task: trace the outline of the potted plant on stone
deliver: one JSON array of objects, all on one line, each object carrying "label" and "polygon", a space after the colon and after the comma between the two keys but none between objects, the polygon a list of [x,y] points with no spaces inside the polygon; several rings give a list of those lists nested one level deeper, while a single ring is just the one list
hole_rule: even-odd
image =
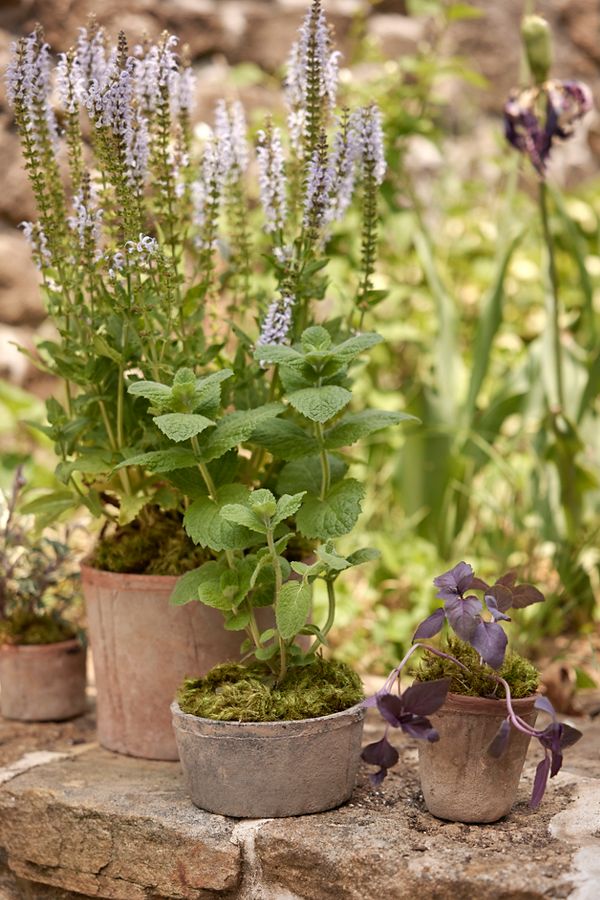
[{"label": "potted plant on stone", "polygon": [[[421,739],[419,746],[420,777],[427,809],[440,818],[463,822],[493,822],[508,814],[514,804],[526,753],[532,737],[538,739],[544,754],[536,770],[530,806],[537,809],[543,797],[548,779],[560,771],[564,749],[579,740],[582,734],[570,725],[558,721],[550,701],[537,693],[539,674],[533,665],[517,654],[507,650],[507,636],[500,622],[509,621],[508,610],[524,608],[545,599],[539,590],[530,584],[518,584],[515,572],[506,573],[492,585],[475,576],[471,565],[462,562],[433,581],[443,602],[415,631],[415,642],[398,667],[390,675],[383,689],[366,703],[377,707],[388,725]],[[363,750],[363,760],[380,767],[373,779],[379,784],[398,759],[398,754],[388,741],[387,736]],[[400,673],[408,660],[419,647],[426,653],[415,673],[415,683],[404,692],[400,691]],[[421,643],[445,629],[453,631],[442,639],[441,648]],[[552,719],[543,729],[534,727],[540,711]],[[396,680],[398,684],[398,695],[391,693]]]},{"label": "potted plant on stone", "polygon": [[[207,399],[217,375],[196,379],[190,370],[179,372],[171,388],[143,380],[129,388],[150,400],[158,428],[188,452],[205,484],[204,494],[191,500],[183,522],[193,539],[213,553],[213,558],[180,579],[171,602],[187,604],[194,595],[202,604],[222,612],[227,630],[245,633],[242,663],[218,665],[204,676],[186,679],[172,708],[174,728],[190,797],[197,806],[217,813],[243,817],[285,816],[313,812],[337,806],[351,795],[359,759],[363,714],[359,702],[363,696],[360,679],[347,665],[324,659],[321,652],[335,618],[335,581],[343,571],[375,557],[369,548],[341,556],[332,542],[351,531],[360,513],[365,486],[347,474],[348,465],[341,450],[368,434],[409,417],[399,413],[371,410],[341,414],[351,400],[350,368],[358,356],[381,339],[368,332],[335,339],[324,326],[310,326],[293,345],[259,344],[255,358],[272,369],[276,409],[220,414],[216,391]],[[265,451],[266,470],[258,479],[239,452],[231,456],[248,416],[259,424],[252,437]],[[325,623],[311,622],[312,594],[318,581],[329,598]],[[310,540],[314,553],[312,562],[287,561],[286,548]],[[266,608],[272,609],[271,624],[264,629],[256,615]],[[230,457],[209,472],[208,463]],[[309,637],[308,647],[299,644],[299,636]],[[258,481],[269,487],[252,487]]]},{"label": "potted plant on stone", "polygon": [[[176,395],[190,386],[180,371],[191,366],[197,379],[231,370],[234,377],[222,384],[224,410],[234,409],[220,425],[225,450],[205,462],[209,477],[232,482],[235,476],[221,473],[235,459],[243,479],[267,479],[270,446],[253,439],[263,423],[249,413],[262,406],[274,417],[277,388],[252,356],[255,343],[287,343],[313,321],[311,303],[325,299],[328,238],[359,190],[363,215],[361,262],[354,304],[344,318],[353,328],[385,294],[373,288],[377,223],[376,193],[384,172],[380,117],[374,106],[334,116],[339,54],[333,50],[321,3],[313,1],[291,56],[286,86],[289,139],[270,120],[259,133],[255,156],[262,215],[255,228],[247,184],[252,153],[240,103],[218,103],[213,124],[200,148],[192,140],[193,73],[172,35],[129,50],[124,34],[112,50],[97,24],[82,29],[75,48],[60,56],[55,67],[40,28],[16,44],[8,74],[8,91],[39,211],[39,222],[22,224],[41,272],[56,338],[40,343],[37,363],[64,380],[64,400],[49,399],[46,432],[55,443],[61,488],[37,497],[28,507],[43,520],[83,505],[103,524],[96,546],[82,573],[98,689],[99,742],[110,749],[155,758],[177,757],[167,708],[177,684],[187,671],[201,672],[238,653],[237,637],[222,628],[218,614],[200,604],[179,608],[165,603],[179,576],[211,559],[216,551],[193,544],[182,524],[189,507],[200,501],[208,488],[197,467],[193,447],[171,446],[163,456],[145,401],[135,384],[151,381]],[[282,424],[289,459],[294,460],[294,435]],[[166,414],[161,441],[177,441]],[[58,160],[61,154],[68,161],[66,183]],[[60,109],[53,106],[55,86]]]},{"label": "potted plant on stone", "polygon": [[86,648],[78,629],[69,618],[76,595],[76,570],[71,550],[66,541],[46,536],[36,538],[32,532],[33,518],[21,516],[17,509],[25,483],[21,469],[17,469],[9,495],[0,494],[0,709],[3,717],[25,721],[61,721],[84,713],[86,705]]}]

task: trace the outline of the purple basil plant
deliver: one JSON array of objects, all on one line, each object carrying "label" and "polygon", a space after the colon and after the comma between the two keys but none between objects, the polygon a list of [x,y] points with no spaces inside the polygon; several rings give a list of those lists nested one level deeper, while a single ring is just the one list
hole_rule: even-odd
[{"label": "purple basil plant", "polygon": [[[538,740],[544,752],[544,757],[537,767],[530,804],[531,808],[537,808],[542,800],[549,777],[554,777],[561,768],[563,750],[578,741],[582,735],[578,730],[557,720],[554,708],[546,697],[538,697],[535,702],[536,709],[549,715],[553,721],[543,729],[535,729],[514,712],[509,684],[495,670],[502,667],[508,639],[500,622],[510,620],[506,613],[510,609],[519,609],[544,600],[543,594],[531,584],[517,584],[516,574],[510,571],[491,585],[476,576],[469,563],[461,562],[433,580],[443,604],[419,625],[413,638],[414,643],[398,666],[393,670],[383,686],[375,695],[364,701],[364,706],[377,708],[386,723],[386,731],[382,739],[365,747],[362,754],[364,761],[379,768],[370,778],[373,784],[379,785],[399,759],[398,753],[388,740],[389,727],[399,728],[412,737],[435,743],[440,736],[428,717],[440,708],[446,700],[450,685],[450,678],[413,684],[402,693],[400,687],[401,671],[417,649],[448,659],[468,672],[468,667],[453,656],[420,641],[435,637],[446,622],[460,639],[468,643],[479,653],[481,661],[490,667],[489,678],[505,688],[507,714],[487,751],[492,758],[501,759],[508,747],[511,727]],[[474,595],[473,590],[484,595],[482,600]],[[397,695],[391,692],[397,684]]]}]

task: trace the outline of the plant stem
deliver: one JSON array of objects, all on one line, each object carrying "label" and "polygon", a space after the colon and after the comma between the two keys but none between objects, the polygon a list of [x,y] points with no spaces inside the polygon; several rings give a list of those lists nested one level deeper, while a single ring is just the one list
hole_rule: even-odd
[{"label": "plant stem", "polygon": [[[216,503],[218,498],[217,489],[206,464],[198,459],[200,455],[200,447],[198,441],[197,436],[193,436],[191,440],[192,447],[196,456],[198,468],[206,485],[210,499]],[[232,570],[235,564],[232,550],[226,548],[225,555],[229,566]]]},{"label": "plant stem", "polygon": [[316,425],[316,434],[320,449],[320,457],[322,473],[322,477],[320,499],[324,500],[329,490],[331,473],[330,472],[330,465],[327,452],[324,445],[324,441],[323,428],[322,424],[317,422]]},{"label": "plant stem", "polygon": [[564,393],[562,348],[560,336],[560,306],[557,275],[553,240],[549,226],[547,195],[547,187],[545,182],[542,178],[539,185],[539,204],[543,233],[547,254],[547,265],[549,288],[549,310],[551,321],[554,357],[556,397],[560,411],[564,411]]},{"label": "plant stem", "polygon": [[[274,541],[273,532],[272,528],[268,527],[266,537],[267,543],[273,566],[275,578],[275,584],[274,607],[276,612],[280,596],[282,585],[282,575],[280,563]],[[278,630],[277,631],[278,640],[280,652],[280,669],[278,679],[279,684],[285,676],[287,669],[287,656],[285,643]]]}]

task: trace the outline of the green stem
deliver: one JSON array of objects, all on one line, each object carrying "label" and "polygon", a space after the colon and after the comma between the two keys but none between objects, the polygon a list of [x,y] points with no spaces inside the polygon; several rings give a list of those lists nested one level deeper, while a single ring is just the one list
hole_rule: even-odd
[{"label": "green stem", "polygon": [[[336,601],[334,584],[333,580],[328,579],[326,582],[328,599],[328,613],[326,621],[324,625],[321,629],[321,633],[324,637],[328,634],[334,624],[336,608]],[[319,646],[323,644],[321,638],[317,636],[307,652],[307,655],[315,653]]]},{"label": "green stem", "polygon": [[[198,468],[206,485],[210,499],[216,503],[218,498],[217,489],[206,464],[197,459]],[[232,570],[235,566],[233,551],[228,549],[225,554],[229,566]],[[197,458],[200,456],[200,449],[197,437],[195,435],[191,440],[192,447]]]},{"label": "green stem", "polygon": [[[274,541],[273,530],[269,527],[266,535],[267,543],[273,566],[275,578],[275,583],[274,606],[276,611],[278,605],[282,587],[282,575],[280,563]],[[287,654],[285,642],[277,631],[280,654],[280,669],[277,683],[281,683],[285,676],[287,669]]]},{"label": "green stem", "polygon": [[547,265],[549,285],[550,314],[552,331],[554,357],[556,397],[560,410],[564,411],[564,393],[562,347],[560,336],[560,306],[557,274],[553,241],[549,226],[547,195],[547,187],[545,181],[541,179],[539,187],[539,203],[544,242],[547,250]]},{"label": "green stem", "polygon": [[324,500],[329,490],[331,477],[330,464],[327,452],[324,446],[324,440],[323,427],[321,423],[316,423],[316,434],[320,449],[320,456],[322,476],[320,499]]}]

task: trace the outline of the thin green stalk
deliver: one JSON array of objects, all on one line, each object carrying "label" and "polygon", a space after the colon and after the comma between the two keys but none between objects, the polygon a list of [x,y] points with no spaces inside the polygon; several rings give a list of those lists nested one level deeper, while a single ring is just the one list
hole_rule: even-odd
[{"label": "thin green stalk", "polygon": [[547,195],[547,189],[545,181],[541,179],[539,187],[539,203],[544,241],[547,253],[547,265],[549,288],[549,309],[552,331],[554,358],[556,397],[560,411],[564,411],[564,392],[562,346],[560,336],[560,307],[558,282],[553,241],[549,226]]},{"label": "thin green stalk", "polygon": [[324,445],[324,440],[323,427],[321,423],[316,423],[316,434],[320,449],[320,457],[322,474],[320,500],[324,500],[329,490],[331,477],[330,466],[328,455]]},{"label": "thin green stalk", "polygon": [[[273,530],[269,528],[266,535],[267,543],[273,566],[275,578],[275,583],[274,606],[276,611],[282,587],[282,575],[281,568],[273,536]],[[285,676],[287,669],[287,654],[285,642],[278,631],[278,639],[280,654],[280,669],[277,683],[281,683]]]}]

